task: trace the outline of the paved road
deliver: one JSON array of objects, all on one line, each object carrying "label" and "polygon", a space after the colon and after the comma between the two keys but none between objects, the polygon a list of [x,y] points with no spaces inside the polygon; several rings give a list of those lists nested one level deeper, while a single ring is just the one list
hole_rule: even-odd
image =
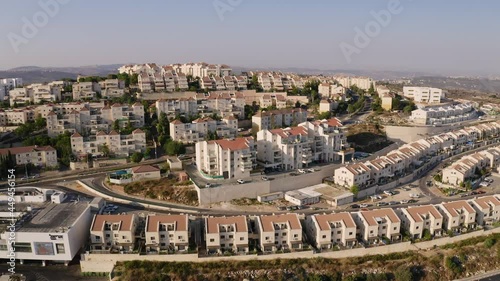
[{"label": "paved road", "polygon": [[474,276],[461,279],[457,279],[454,281],[499,281],[500,279],[500,270],[493,270],[495,271],[490,271],[485,273],[476,275]]},{"label": "paved road", "polygon": [[[103,277],[82,277],[79,264],[71,264],[70,266],[58,265],[51,265],[45,267],[41,266],[40,262],[33,262],[25,265],[16,264],[15,272],[26,276],[27,281],[66,281],[70,280],[75,281],[102,281],[109,280],[109,278]],[[7,273],[9,266],[4,263],[0,263],[0,273]]]}]

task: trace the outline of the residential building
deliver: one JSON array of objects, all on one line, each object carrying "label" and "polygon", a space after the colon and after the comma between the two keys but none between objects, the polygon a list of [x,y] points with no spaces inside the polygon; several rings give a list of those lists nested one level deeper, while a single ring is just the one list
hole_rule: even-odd
[{"label": "residential building", "polygon": [[259,246],[263,252],[274,252],[278,250],[297,250],[302,249],[302,227],[297,214],[282,214],[280,215],[264,215],[256,217],[256,225],[259,235]]},{"label": "residential building", "polygon": [[35,120],[35,114],[33,108],[32,108],[26,107],[28,108],[12,109],[8,109],[6,110],[0,109],[0,126],[9,126],[25,124],[28,122],[34,122]]},{"label": "residential building", "polygon": [[126,253],[136,250],[136,235],[138,223],[138,219],[135,214],[119,215],[100,215],[95,215],[90,228],[90,246],[93,251],[117,252]]},{"label": "residential building", "polygon": [[225,251],[231,251],[235,253],[249,253],[248,238],[248,227],[246,217],[242,216],[227,217],[205,217],[205,236],[207,251],[221,253]]},{"label": "residential building", "polygon": [[232,116],[224,117],[220,122],[209,117],[199,118],[189,123],[185,124],[178,120],[170,121],[170,135],[173,140],[185,143],[193,143],[205,140],[212,134],[218,138],[232,138],[236,137],[238,126],[238,122],[236,118]]},{"label": "residential building", "polygon": [[342,97],[346,96],[345,95],[345,88],[342,86],[330,83],[321,83],[318,87],[318,93],[324,98],[329,98],[335,96],[333,95],[338,95]]},{"label": "residential building", "polygon": [[413,99],[416,103],[440,103],[445,96],[442,89],[429,87],[421,87],[403,86],[403,94],[405,97]]},{"label": "residential building", "polygon": [[491,196],[487,196],[476,198],[470,200],[471,205],[476,212],[476,221],[478,225],[483,226],[488,225],[492,225],[500,221],[500,201],[498,197],[493,195],[489,195]]},{"label": "residential building", "polygon": [[252,125],[255,130],[260,131],[266,129],[268,130],[296,125],[307,121],[307,111],[300,108],[294,109],[283,109],[279,110],[263,111],[259,112],[252,117]]},{"label": "residential building", "polygon": [[142,166],[138,166],[131,168],[132,176],[133,181],[142,180],[156,180],[161,179],[161,174],[160,169],[154,166],[148,165],[140,165]]},{"label": "residential building", "polygon": [[139,90],[142,92],[150,92],[154,91],[154,81],[152,77],[146,73],[142,73],[138,75],[138,82]]},{"label": "residential building", "polygon": [[73,84],[72,88],[73,92],[73,100],[94,99],[96,98],[96,94],[101,92],[100,86],[99,83],[93,82],[78,82]]},{"label": "residential building", "polygon": [[335,245],[347,247],[351,247],[355,245],[357,240],[356,237],[356,225],[350,213],[346,212],[339,212],[341,213],[321,214],[317,214],[306,217],[306,230],[308,234],[313,240],[314,245],[316,248],[321,250],[326,249],[330,249]]},{"label": "residential building", "polygon": [[117,132],[113,130],[108,134],[102,131],[100,131],[96,134],[85,138],[77,132],[71,136],[71,146],[73,154],[79,156],[85,156],[89,154],[96,155],[104,155],[108,150],[110,154],[118,156],[126,156],[126,157],[135,152],[145,152],[146,148],[146,135],[142,130],[136,129],[129,135],[121,135]]},{"label": "residential building", "polygon": [[383,98],[381,97],[387,94],[390,94],[390,90],[386,87],[388,86],[381,85],[377,85],[375,89],[380,98]]},{"label": "residential building", "polygon": [[331,112],[335,110],[338,106],[338,102],[333,100],[327,99],[322,99],[320,102],[319,107],[319,111],[320,113],[327,112]]},{"label": "residential building", "polygon": [[443,216],[443,228],[449,231],[460,232],[469,229],[475,228],[476,222],[477,211],[468,203],[470,202],[463,200],[458,201],[443,203],[436,205],[437,208]]},{"label": "residential building", "polygon": [[355,164],[349,165],[336,169],[334,173],[334,179],[336,184],[348,187],[351,187],[355,185],[361,188],[365,186],[370,182],[371,176],[371,169],[362,163],[357,163]]},{"label": "residential building", "polygon": [[457,104],[455,105],[444,106],[436,107],[426,107],[417,109],[412,111],[410,119],[413,123],[425,125],[440,125],[461,122],[477,118],[477,115],[472,106],[472,104]]},{"label": "residential building", "polygon": [[365,211],[361,211],[353,214],[359,230],[360,238],[365,242],[369,244],[374,244],[379,242],[383,239],[388,239],[391,241],[399,240],[401,237],[400,231],[401,221],[398,217],[393,209],[389,208],[383,208],[381,209],[377,209]]},{"label": "residential building", "polygon": [[165,113],[169,118],[174,118],[177,114],[188,117],[190,116],[194,116],[198,114],[198,106],[197,101],[193,98],[183,98],[179,99],[171,99],[167,100],[161,99],[156,102],[155,106],[157,111],[158,117],[161,113]]},{"label": "residential building", "polygon": [[478,171],[490,165],[492,161],[486,156],[484,152],[478,152],[471,155],[464,156],[459,160],[455,162],[450,166],[447,167],[442,170],[442,183],[448,183],[454,185],[458,185],[464,183],[472,177]]},{"label": "residential building", "polygon": [[393,110],[392,109],[392,105],[394,97],[394,95],[387,93],[388,94],[384,94],[380,97],[381,101],[381,106],[384,110],[389,111]]},{"label": "residential building", "polygon": [[106,79],[106,80],[99,82],[101,90],[101,93],[102,97],[106,97],[110,98],[117,97],[121,97],[125,92],[125,81],[117,79]]},{"label": "residential building", "polygon": [[187,215],[172,215],[148,215],[146,219],[145,230],[145,236],[146,240],[145,244],[147,252],[157,252],[157,253],[165,251],[187,251],[189,247],[189,220]]},{"label": "residential building", "polygon": [[58,167],[57,154],[56,149],[50,146],[30,146],[16,147],[0,149],[0,155],[4,156],[9,154],[9,153],[15,157],[15,161],[18,166],[30,164],[40,167]]},{"label": "residential building", "polygon": [[364,77],[355,77],[337,76],[332,77],[342,86],[345,88],[349,88],[355,85],[359,88],[363,90],[369,90],[372,85],[375,89],[376,87],[376,82],[372,78]]},{"label": "residential building", "polygon": [[235,178],[240,179],[250,177],[250,171],[256,167],[256,152],[255,143],[253,137],[242,137],[242,138],[205,141],[196,142],[196,164],[198,169],[204,176],[213,178],[214,177],[218,178],[222,177],[226,179],[229,178]]},{"label": "residential building", "polygon": [[423,205],[425,206],[420,206],[397,209],[397,213],[402,222],[403,228],[410,234],[412,239],[420,239],[424,237],[424,231],[427,230],[431,236],[441,236],[443,227],[443,217],[436,207],[432,205]]},{"label": "residential building", "polygon": [[137,102],[132,105],[123,105],[116,103],[111,105],[104,105],[104,103],[82,103],[74,105],[70,104],[66,104],[46,105],[38,110],[41,116],[46,118],[47,124],[48,135],[53,137],[68,131],[72,133],[77,132],[83,134],[95,134],[99,131],[109,131],[116,124],[123,128],[129,125],[135,128],[144,127],[144,107],[141,103]]},{"label": "residential building", "polygon": [[[88,231],[92,221],[92,212],[96,211],[95,204],[84,199],[78,201],[70,200],[69,196],[61,192],[44,190],[44,197],[41,201],[27,203],[23,202],[16,203],[14,212],[8,210],[9,206],[6,201],[0,204],[0,221],[9,223],[0,230],[0,256],[4,259],[8,257],[10,246],[15,247],[15,259],[22,264],[28,260],[35,260],[42,261],[43,266],[48,261],[59,263],[63,262],[66,266],[72,261],[86,244],[88,237]],[[12,237],[12,233],[15,233],[15,244],[9,245],[9,237]],[[13,228],[12,232],[6,226],[12,223]],[[22,192],[19,186],[17,192]]]},{"label": "residential building", "polygon": [[20,87],[24,84],[23,83],[22,78],[3,78],[5,79],[0,79],[0,100],[5,100],[5,97],[9,95],[9,91],[15,88]]}]

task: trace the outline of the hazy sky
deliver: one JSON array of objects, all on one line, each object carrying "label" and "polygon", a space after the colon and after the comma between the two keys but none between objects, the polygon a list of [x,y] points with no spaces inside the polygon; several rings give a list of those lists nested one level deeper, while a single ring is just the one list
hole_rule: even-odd
[{"label": "hazy sky", "polygon": [[[280,0],[190,0],[169,1],[161,0],[140,1],[124,0],[45,0],[33,1],[3,0],[0,15],[0,69],[29,65],[44,66],[74,66],[100,64],[157,62],[161,64],[196,61],[253,67],[300,67],[326,69],[359,69],[427,71],[446,74],[500,74],[500,16],[500,1],[476,1],[400,0],[400,6],[385,26],[375,24],[372,12],[387,11],[390,0],[343,1],[323,0]],[[367,25],[374,28],[368,44],[355,44],[356,26],[363,31]],[[39,4],[52,1],[68,2],[59,6],[59,11],[48,17]],[[24,19],[35,24],[36,32],[23,32]],[[348,61],[341,50],[341,44],[355,50]]]}]

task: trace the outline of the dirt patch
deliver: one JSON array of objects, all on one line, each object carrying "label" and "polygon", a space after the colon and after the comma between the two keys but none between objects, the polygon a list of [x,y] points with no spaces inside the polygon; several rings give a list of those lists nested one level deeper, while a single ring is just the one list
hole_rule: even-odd
[{"label": "dirt patch", "polygon": [[149,180],[130,183],[123,186],[123,192],[127,194],[145,197],[153,199],[176,203],[193,206],[198,206],[198,196],[194,186],[186,186],[184,185],[180,186],[176,185],[177,181],[174,179],[162,179],[160,180]]}]

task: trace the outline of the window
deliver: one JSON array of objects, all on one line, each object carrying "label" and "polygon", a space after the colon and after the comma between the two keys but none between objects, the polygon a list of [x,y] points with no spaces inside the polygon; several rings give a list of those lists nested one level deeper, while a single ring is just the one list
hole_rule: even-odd
[{"label": "window", "polygon": [[161,234],[163,235],[160,235],[160,238],[165,238],[165,235]]},{"label": "window", "polygon": [[373,230],[372,231],[371,229],[370,234],[373,234]]},{"label": "window", "polygon": [[106,238],[109,238],[110,236],[110,234],[106,234]]},{"label": "window", "polygon": [[17,243],[17,241],[14,245],[16,252],[32,252],[31,243]]},{"label": "window", "polygon": [[214,242],[214,239],[212,238],[211,237],[210,242]]},{"label": "window", "polygon": [[294,238],[297,238],[298,236],[298,234],[294,234]]},{"label": "window", "polygon": [[419,226],[416,226],[416,229],[419,229]]},{"label": "window", "polygon": [[397,230],[397,227],[394,227],[393,230]]},{"label": "window", "polygon": [[340,229],[338,232],[337,230],[337,234],[341,234],[341,233]]},{"label": "window", "polygon": [[178,239],[182,239],[182,236],[178,236]]},{"label": "window", "polygon": [[240,241],[243,241],[244,239],[244,237],[240,237]]},{"label": "window", "polygon": [[64,244],[60,243],[57,243],[56,246],[56,250],[57,254],[63,254],[65,253],[65,249]]},{"label": "window", "polygon": [[99,236],[95,236],[95,240],[99,240],[98,241],[102,238]]},{"label": "window", "polygon": [[152,239],[150,240],[155,240],[155,237],[153,236],[149,237]]},{"label": "window", "polygon": [[225,239],[225,237],[226,236],[222,235],[221,234],[220,239]]},{"label": "window", "polygon": [[229,235],[229,239],[232,239],[233,237],[233,235]]},{"label": "window", "polygon": [[349,232],[349,235],[352,235],[353,233],[354,232]]},{"label": "window", "polygon": [[323,235],[322,238],[325,239],[326,237],[326,235]]}]

